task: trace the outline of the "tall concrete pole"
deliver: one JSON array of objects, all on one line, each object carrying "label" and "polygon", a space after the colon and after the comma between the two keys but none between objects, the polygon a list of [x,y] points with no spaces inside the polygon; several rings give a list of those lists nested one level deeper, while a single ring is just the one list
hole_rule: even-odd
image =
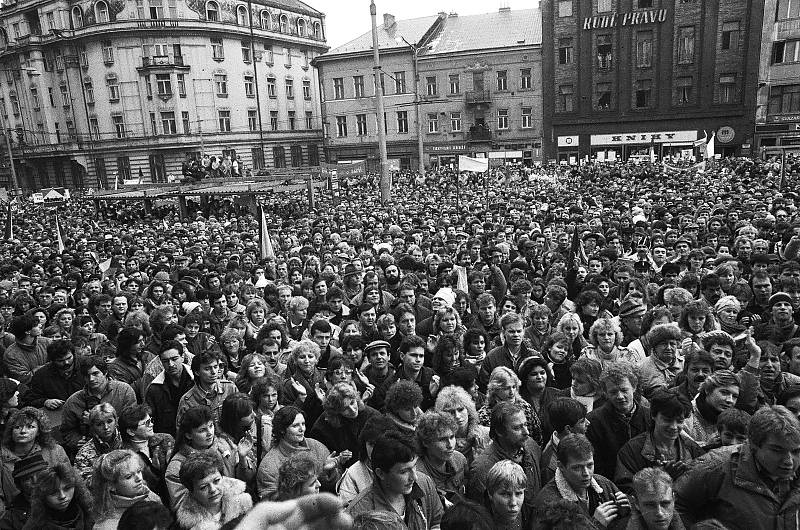
[{"label": "tall concrete pole", "polygon": [[382,85],[382,72],[380,64],[376,15],[377,12],[374,0],[371,0],[370,9],[372,24],[373,56],[373,74],[376,97],[378,137],[380,157],[380,185],[381,201],[384,203],[391,199],[391,185],[389,173],[385,130],[384,107]]},{"label": "tall concrete pole", "polygon": [[420,78],[418,56],[419,50],[416,46],[412,45],[414,76],[414,91],[415,113],[415,117],[417,124],[417,140],[418,156],[419,160],[418,165],[418,171],[423,177],[425,174],[424,154],[423,139],[423,126],[421,114],[420,87]]}]

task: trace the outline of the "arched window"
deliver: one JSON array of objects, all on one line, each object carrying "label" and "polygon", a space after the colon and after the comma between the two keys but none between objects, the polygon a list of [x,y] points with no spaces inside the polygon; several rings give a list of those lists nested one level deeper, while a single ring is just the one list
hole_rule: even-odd
[{"label": "arched window", "polygon": [[237,24],[241,26],[245,26],[249,25],[249,19],[246,6],[240,5],[237,8]]},{"label": "arched window", "polygon": [[313,22],[313,37],[316,39],[322,39],[322,28],[321,23],[317,22]]},{"label": "arched window", "polygon": [[98,23],[105,23],[109,22],[109,11],[108,4],[103,0],[99,0],[95,6],[95,18]]},{"label": "arched window", "polygon": [[77,29],[82,27],[84,23],[83,22],[83,15],[80,6],[76,6],[72,8],[71,14],[73,29]]},{"label": "arched window", "polygon": [[7,33],[6,32],[4,28],[0,28],[0,48],[4,49],[7,48],[9,42]]},{"label": "arched window", "polygon": [[219,21],[219,7],[216,1],[211,0],[206,3],[206,19],[209,21]]},{"label": "arched window", "polygon": [[267,30],[271,29],[271,15],[269,11],[265,9],[260,12],[260,28]]},{"label": "arched window", "polygon": [[307,27],[305,19],[301,18],[298,18],[296,23],[297,29],[297,34],[302,37],[306,37],[306,31]]},{"label": "arched window", "polygon": [[279,31],[282,33],[286,33],[288,30],[288,26],[289,20],[287,15],[283,14],[282,14],[279,19]]}]

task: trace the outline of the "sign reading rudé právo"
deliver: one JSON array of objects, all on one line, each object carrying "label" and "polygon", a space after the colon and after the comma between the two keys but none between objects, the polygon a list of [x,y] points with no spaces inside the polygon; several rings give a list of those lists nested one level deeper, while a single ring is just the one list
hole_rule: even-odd
[{"label": "sign reading rud\u00e9 pr\u00e1vo", "polygon": [[615,13],[607,15],[600,15],[584,18],[583,30],[610,28],[621,26],[628,26],[649,24],[662,23],[666,21],[667,9],[659,9],[655,10],[625,13],[621,14]]}]

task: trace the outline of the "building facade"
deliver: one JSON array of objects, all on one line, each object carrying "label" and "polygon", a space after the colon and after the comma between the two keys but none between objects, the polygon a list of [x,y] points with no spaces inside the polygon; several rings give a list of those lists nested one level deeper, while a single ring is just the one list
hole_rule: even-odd
[{"label": "building facade", "polygon": [[583,159],[611,160],[654,155],[661,157],[692,154],[692,141],[716,131],[716,153],[722,155],[749,154],[753,146],[755,108],[764,0],[723,0],[711,2],[694,0],[542,0],[544,75],[543,83],[546,158],[567,161]]},{"label": "building facade", "polygon": [[[499,163],[509,162],[530,164],[541,159],[541,16],[538,10],[510,10],[505,8],[495,13],[463,17],[454,13],[408,20],[396,20],[390,15],[384,15],[384,22],[378,29],[382,68],[388,156],[396,168],[417,168],[420,160],[420,135],[422,139],[422,161],[426,167],[454,165],[459,154],[497,159]],[[372,168],[378,165],[377,127],[371,35],[368,33],[317,58],[322,86],[326,155],[332,161],[366,160]]]},{"label": "building facade", "polygon": [[792,150],[800,151],[800,0],[765,0],[757,105],[756,120],[756,145],[761,153],[763,148],[776,147],[788,147]]},{"label": "building facade", "polygon": [[198,158],[203,154],[237,157],[242,171],[318,165],[322,147],[318,81],[312,60],[326,50],[324,15],[298,0],[232,2],[217,0],[102,0],[62,1],[7,0],[0,9],[0,111],[4,128],[9,131],[21,187],[32,189],[50,186],[81,188],[113,188],[115,180],[142,178],[143,182],[164,182],[181,174],[181,166],[188,156]]}]

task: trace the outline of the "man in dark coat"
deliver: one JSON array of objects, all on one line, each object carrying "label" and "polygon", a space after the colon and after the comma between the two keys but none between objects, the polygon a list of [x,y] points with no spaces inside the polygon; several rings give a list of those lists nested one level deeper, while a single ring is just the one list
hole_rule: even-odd
[{"label": "man in dark coat", "polygon": [[20,401],[23,406],[31,406],[37,408],[44,408],[51,411],[59,410],[70,395],[83,388],[83,380],[76,367],[76,358],[73,344],[67,340],[59,340],[51,343],[47,346],[47,363],[35,371],[27,390],[22,395]]}]

